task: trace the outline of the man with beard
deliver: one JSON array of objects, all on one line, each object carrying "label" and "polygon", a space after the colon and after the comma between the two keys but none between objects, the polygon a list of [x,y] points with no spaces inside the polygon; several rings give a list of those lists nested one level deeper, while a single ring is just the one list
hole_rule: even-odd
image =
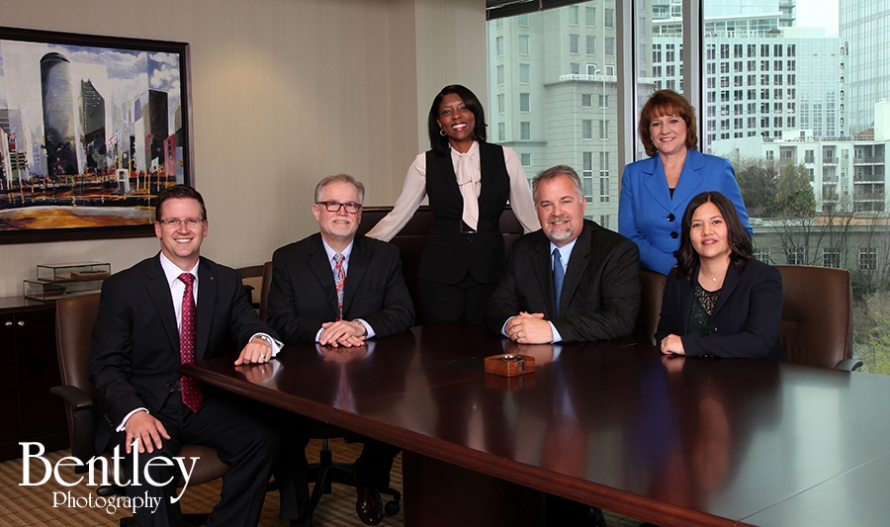
[{"label": "man with beard", "polygon": [[604,229],[592,221],[584,219],[586,201],[580,179],[571,167],[560,165],[551,168],[537,175],[532,182],[535,206],[542,230],[525,235],[514,243],[508,262],[506,275],[487,305],[486,324],[489,329],[522,344],[626,339],[632,334],[640,305],[639,253],[635,244],[617,233]]},{"label": "man with beard", "polygon": [[[491,331],[501,334],[520,344],[531,344],[626,339],[632,334],[640,305],[639,250],[633,242],[584,218],[586,202],[581,181],[572,167],[559,165],[538,174],[532,182],[535,207],[542,229],[525,235],[513,244],[505,276],[487,306],[486,324]],[[600,509],[552,495],[547,495],[547,527],[606,527],[604,515]],[[543,452],[544,457],[556,452]]]},{"label": "man with beard", "polygon": [[[323,347],[363,349],[343,351],[344,354],[370,354],[367,339],[380,338],[409,330],[414,322],[414,307],[402,274],[400,251],[393,245],[357,234],[365,188],[352,176],[341,174],[323,178],[316,186],[313,212],[320,232],[276,250],[273,256],[273,273],[268,302],[268,319],[286,345],[316,343]],[[357,515],[367,526],[380,523],[384,511],[379,491],[389,486],[391,466],[400,449],[372,438],[362,438],[364,449],[354,464]],[[307,462],[303,451],[309,438],[298,422],[286,419],[281,422],[288,445],[282,455],[281,469],[276,472],[276,479],[282,479],[282,519],[290,519],[293,525],[311,525],[306,504],[309,498],[306,478]],[[348,381],[343,381],[340,391],[349,391]]]}]

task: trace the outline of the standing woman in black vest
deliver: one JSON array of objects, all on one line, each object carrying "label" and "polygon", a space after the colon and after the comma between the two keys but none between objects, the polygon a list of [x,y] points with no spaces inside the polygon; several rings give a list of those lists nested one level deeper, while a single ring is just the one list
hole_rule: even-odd
[{"label": "standing woman in black vest", "polygon": [[436,222],[428,237],[418,273],[418,290],[423,323],[455,322],[482,325],[484,318],[485,305],[504,274],[506,257],[503,236],[499,228],[499,219],[508,199],[515,214],[525,229],[531,231],[540,229],[528,183],[517,154],[511,149],[487,143],[484,111],[477,97],[463,85],[451,85],[443,88],[433,101],[428,120],[431,150],[417,156],[409,168],[401,194],[390,213],[368,232],[369,237],[389,241],[404,227],[427,195]]}]

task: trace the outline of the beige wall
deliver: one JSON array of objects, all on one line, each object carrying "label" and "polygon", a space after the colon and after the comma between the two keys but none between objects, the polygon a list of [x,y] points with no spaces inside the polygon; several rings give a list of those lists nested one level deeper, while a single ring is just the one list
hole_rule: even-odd
[{"label": "beige wall", "polygon": [[[428,148],[424,123],[431,99],[443,85],[462,82],[484,98],[486,87],[484,0],[463,0],[239,0],[93,0],[88,4],[47,0],[6,0],[0,12],[0,26],[186,42],[190,43],[195,184],[207,202],[211,228],[201,254],[235,268],[269,260],[274,249],[316,230],[310,211],[313,185],[324,175],[343,172],[355,175],[367,185],[366,205],[390,205],[398,195],[407,166],[418,151]],[[111,262],[113,271],[121,270],[158,251],[155,238],[122,240],[100,240],[39,244],[0,245],[0,296],[21,295],[23,279],[34,278],[36,264],[94,260]]]}]

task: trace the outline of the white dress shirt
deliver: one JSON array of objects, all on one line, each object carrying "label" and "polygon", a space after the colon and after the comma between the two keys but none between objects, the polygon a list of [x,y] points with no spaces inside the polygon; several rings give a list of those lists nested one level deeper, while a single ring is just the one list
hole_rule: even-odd
[{"label": "white dress shirt", "polygon": [[[388,242],[407,224],[426,196],[426,153],[420,153],[409,168],[403,186],[402,192],[394,205],[393,210],[382,219],[368,232],[367,236]],[[530,187],[518,156],[513,150],[507,147],[502,147],[507,171],[510,181],[510,204],[517,218],[528,232],[539,230],[540,226],[535,210]],[[451,149],[452,160],[458,181],[465,179],[461,171],[471,167],[469,179],[474,181],[474,187],[477,199],[481,190],[481,167],[478,151],[478,142],[474,142],[473,146],[465,155]],[[463,156],[470,156],[469,162],[461,162]],[[465,212],[466,217],[466,200],[464,200]],[[478,201],[476,214],[478,217]],[[475,150],[476,155],[471,154]]]}]

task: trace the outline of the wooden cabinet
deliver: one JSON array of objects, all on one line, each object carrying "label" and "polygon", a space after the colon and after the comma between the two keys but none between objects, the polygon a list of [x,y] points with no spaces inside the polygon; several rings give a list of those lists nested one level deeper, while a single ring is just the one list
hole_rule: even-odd
[{"label": "wooden cabinet", "polygon": [[19,441],[34,441],[43,443],[48,451],[57,450],[68,446],[67,424],[62,400],[48,392],[51,387],[61,383],[55,341],[55,304],[27,300],[22,297],[0,298],[0,377],[0,437],[0,460],[22,456]]}]

